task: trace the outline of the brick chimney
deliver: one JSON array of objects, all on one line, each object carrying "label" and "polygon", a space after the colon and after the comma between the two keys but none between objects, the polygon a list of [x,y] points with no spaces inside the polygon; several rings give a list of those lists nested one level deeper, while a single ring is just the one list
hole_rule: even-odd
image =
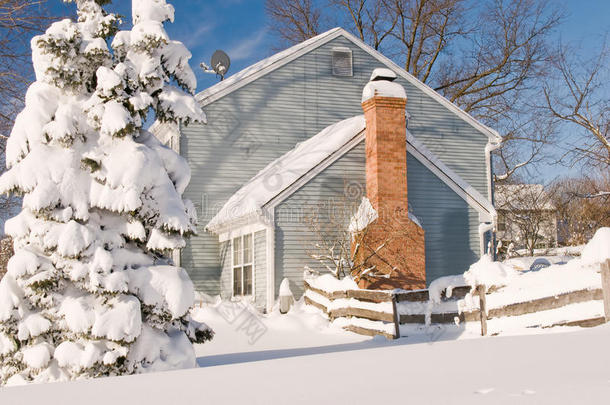
[{"label": "brick chimney", "polygon": [[[362,242],[356,260],[367,261],[366,268],[373,266],[380,272],[389,274],[389,278],[368,278],[360,281],[361,288],[380,289],[416,289],[425,288],[425,242],[423,229],[409,218],[408,209],[406,132],[406,121],[405,110],[407,99],[404,87],[392,81],[397,78],[395,73],[388,69],[375,69],[369,82],[363,90],[362,102],[366,123],[366,188],[367,196],[378,215],[378,219],[369,225],[361,234]],[[378,253],[370,257],[375,249]]]}]

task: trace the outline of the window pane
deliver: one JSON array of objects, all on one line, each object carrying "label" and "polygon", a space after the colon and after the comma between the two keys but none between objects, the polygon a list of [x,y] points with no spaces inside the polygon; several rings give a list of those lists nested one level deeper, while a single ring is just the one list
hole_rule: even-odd
[{"label": "window pane", "polygon": [[239,237],[233,239],[233,266],[241,264],[242,254],[242,242],[241,237]]},{"label": "window pane", "polygon": [[245,235],[243,240],[244,246],[244,263],[252,263],[252,234],[247,234],[249,235]]},{"label": "window pane", "polygon": [[238,296],[243,295],[242,292],[242,269],[241,267],[237,267],[233,269],[234,282],[233,287],[233,294],[234,296]]},{"label": "window pane", "polygon": [[501,214],[499,215],[498,216],[498,231],[505,231],[506,229],[506,221],[505,217]]},{"label": "window pane", "polygon": [[244,287],[244,294],[242,295],[252,295],[252,265],[248,265],[243,267]]}]

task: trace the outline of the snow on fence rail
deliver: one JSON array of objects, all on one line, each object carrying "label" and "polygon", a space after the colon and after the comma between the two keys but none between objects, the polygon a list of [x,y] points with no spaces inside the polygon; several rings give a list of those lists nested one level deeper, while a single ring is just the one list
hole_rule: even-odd
[{"label": "snow on fence rail", "polygon": [[395,315],[396,313],[392,300],[392,293],[387,291],[352,289],[328,291],[313,285],[315,281],[309,280],[304,280],[305,293],[304,298],[305,303],[319,309],[327,315],[331,321],[338,320],[343,323],[344,329],[365,335],[382,335],[391,339],[398,337]]},{"label": "snow on fence rail", "polygon": [[[347,330],[366,335],[382,335],[388,338],[393,339],[400,337],[399,325],[412,323],[425,324],[427,311],[435,306],[430,304],[429,290],[401,291],[391,291],[351,289],[327,291],[316,286],[314,281],[305,279],[304,284],[305,291],[304,298],[306,304],[316,307],[326,314],[333,321],[339,321],[343,326]],[[452,294],[447,295],[446,291],[442,291],[440,309],[447,312],[434,312],[430,313],[431,323],[455,323],[455,317],[461,317],[462,321],[478,321],[480,317],[478,309],[471,313],[458,313],[456,303],[470,292],[470,287],[463,286],[453,288]]]},{"label": "snow on fence rail", "polygon": [[[481,322],[481,335],[487,335],[487,324],[489,320],[525,316],[585,303],[604,301],[604,311],[603,316],[584,317],[580,315],[563,317],[559,320],[545,323],[534,320],[538,327],[569,326],[591,327],[610,321],[610,259],[600,267],[602,285],[598,288],[581,289],[519,302],[506,302],[505,297],[501,297],[502,289],[488,289],[478,287],[473,290],[470,286],[460,286],[442,290],[439,301],[432,299],[429,290],[401,291],[359,290],[356,285],[337,281],[341,288],[334,287],[328,288],[328,279],[321,283],[314,279],[308,279],[304,281],[305,292],[304,297],[305,303],[317,308],[326,314],[332,322],[338,322],[344,329],[365,335],[382,335],[390,339],[400,338],[400,325],[415,324],[459,324],[467,322]],[[502,298],[500,306],[494,302],[498,296]]]}]

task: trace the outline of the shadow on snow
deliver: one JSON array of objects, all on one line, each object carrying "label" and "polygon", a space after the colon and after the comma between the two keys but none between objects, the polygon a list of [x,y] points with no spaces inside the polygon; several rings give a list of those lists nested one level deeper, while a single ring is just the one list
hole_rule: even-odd
[{"label": "shadow on snow", "polygon": [[[443,341],[456,340],[465,330],[459,326],[445,326],[433,325],[427,328],[422,328],[416,333],[403,336],[399,339],[395,340],[389,340],[384,337],[377,336],[369,340],[359,342],[300,348],[276,349],[245,352],[231,353],[207,356],[202,356],[197,358],[197,363],[199,367],[211,367],[225,365],[245,363],[296,357],[316,355],[382,348],[390,346],[398,346],[418,344],[433,344]],[[401,334],[406,332],[401,330]]]}]

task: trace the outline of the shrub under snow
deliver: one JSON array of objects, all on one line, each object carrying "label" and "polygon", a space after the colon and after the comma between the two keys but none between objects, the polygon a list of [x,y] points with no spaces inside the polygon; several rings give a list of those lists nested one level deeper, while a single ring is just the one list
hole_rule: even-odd
[{"label": "shrub under snow", "polygon": [[192,321],[188,313],[193,301],[193,285],[185,271],[172,265],[167,253],[185,245],[184,238],[195,231],[195,214],[192,204],[181,197],[191,177],[186,161],[160,143],[141,126],[151,108],[160,120],[182,123],[206,120],[193,95],[197,83],[188,63],[191,55],[182,43],[170,40],[162,24],[173,19],[174,9],[163,0],[133,0],[133,30],[117,32],[118,18],[102,10],[100,0],[78,0],[78,21],[65,20],[52,24],[46,33],[31,40],[36,79],[27,92],[24,110],[19,115],[7,144],[7,171],[0,179],[0,191],[23,195],[23,210],[6,223],[6,233],[14,238],[15,253],[8,265],[8,273],[0,283],[0,383],[10,384],[126,374],[196,365],[192,343],[209,340],[213,333],[206,325]]}]

